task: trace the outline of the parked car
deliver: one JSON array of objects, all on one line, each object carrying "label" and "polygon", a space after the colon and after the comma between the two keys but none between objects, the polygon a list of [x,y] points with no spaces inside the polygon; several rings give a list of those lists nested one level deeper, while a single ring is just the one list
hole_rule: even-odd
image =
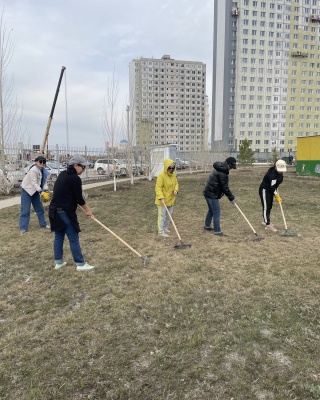
[{"label": "parked car", "polygon": [[24,163],[24,161],[20,160],[11,161],[7,160],[4,162],[6,163],[5,167],[6,171],[19,171],[22,167]]},{"label": "parked car", "polygon": [[113,165],[115,165],[115,172],[116,176],[124,176],[128,175],[128,172],[126,164],[121,160],[103,159],[99,159],[95,162],[94,169],[100,175],[106,175],[111,176],[113,173]]},{"label": "parked car", "polygon": [[[13,186],[18,187],[19,187],[21,183],[24,176],[24,174],[22,171],[18,171],[14,170],[15,171],[5,171],[5,174],[8,180]],[[3,176],[3,172],[0,168],[0,181]]]},{"label": "parked car", "polygon": [[185,169],[189,166],[189,162],[185,161],[181,159],[177,158],[175,162],[176,162],[176,168],[179,169]]},{"label": "parked car", "polygon": [[[55,180],[59,174],[61,172],[66,168],[61,164],[54,162],[49,162],[51,161],[47,162],[45,168],[50,174],[51,175],[47,178],[50,179]],[[24,170],[25,175],[34,164],[35,166],[35,162],[31,161],[33,162],[28,162],[26,168],[25,166]]]}]

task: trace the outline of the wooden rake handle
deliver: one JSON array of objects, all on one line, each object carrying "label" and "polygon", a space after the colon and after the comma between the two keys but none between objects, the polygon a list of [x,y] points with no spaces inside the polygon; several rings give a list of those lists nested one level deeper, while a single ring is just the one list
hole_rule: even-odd
[{"label": "wooden rake handle", "polygon": [[286,231],[287,229],[287,225],[283,210],[282,203],[280,202],[279,204],[283,219],[285,227]]},{"label": "wooden rake handle", "polygon": [[[144,258],[138,252],[122,239],[110,229],[102,223],[96,218],[93,216],[89,217],[92,219],[101,226],[115,237],[126,246],[133,252],[141,258]],[[85,211],[80,205],[79,207],[85,212]]]},{"label": "wooden rake handle", "polygon": [[[282,215],[285,227],[286,231],[287,229],[287,225],[283,210],[282,203],[283,202],[279,202],[279,204]],[[280,196],[279,192],[278,190],[278,195]]]},{"label": "wooden rake handle", "polygon": [[173,225],[177,235],[180,241],[181,241],[181,238],[178,231],[176,226],[174,222],[170,212],[169,211],[165,203],[164,206],[166,210]]},{"label": "wooden rake handle", "polygon": [[236,202],[235,205],[244,218],[247,222],[251,228],[252,230],[255,234],[256,236],[257,234],[255,230],[245,215],[242,211],[237,204]]}]

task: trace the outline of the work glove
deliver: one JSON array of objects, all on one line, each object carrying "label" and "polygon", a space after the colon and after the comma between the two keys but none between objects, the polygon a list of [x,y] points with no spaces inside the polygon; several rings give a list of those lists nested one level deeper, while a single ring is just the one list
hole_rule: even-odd
[{"label": "work glove", "polygon": [[276,201],[280,204],[282,201],[282,199],[279,194],[275,194],[274,196]]},{"label": "work glove", "polygon": [[235,205],[236,203],[236,202],[234,198],[231,202],[231,204]]},{"label": "work glove", "polygon": [[51,200],[51,196],[50,192],[46,191],[42,191],[41,193],[41,197],[43,202],[47,202]]}]

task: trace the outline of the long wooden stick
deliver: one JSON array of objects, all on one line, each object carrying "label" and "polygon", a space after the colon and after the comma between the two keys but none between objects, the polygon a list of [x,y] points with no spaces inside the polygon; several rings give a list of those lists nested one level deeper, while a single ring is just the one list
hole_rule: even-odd
[{"label": "long wooden stick", "polygon": [[180,241],[181,241],[181,238],[174,222],[170,212],[169,211],[165,203],[164,206],[166,210],[173,225],[177,235]]},{"label": "long wooden stick", "polygon": [[[101,226],[115,237],[131,250],[133,252],[141,258],[143,258],[143,256],[141,255],[127,243],[117,235],[110,229],[102,223],[96,218],[93,216],[89,217],[94,220],[96,222]],[[80,205],[79,207],[85,212],[85,211]]]},{"label": "long wooden stick", "polygon": [[251,228],[252,230],[255,234],[256,236],[257,234],[257,233],[249,221],[245,215],[241,210],[237,204],[236,202],[235,205],[244,218],[247,222]]},{"label": "long wooden stick", "polygon": [[279,203],[283,219],[286,231],[288,229],[287,226],[286,220],[284,214],[282,204],[281,202]]}]

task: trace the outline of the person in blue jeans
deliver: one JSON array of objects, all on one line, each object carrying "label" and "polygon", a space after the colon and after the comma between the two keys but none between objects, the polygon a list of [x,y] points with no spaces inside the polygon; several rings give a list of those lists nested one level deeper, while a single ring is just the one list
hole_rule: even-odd
[{"label": "person in blue jeans", "polygon": [[46,159],[44,156],[39,156],[35,158],[35,163],[29,170],[22,181],[21,186],[21,207],[19,223],[20,232],[25,233],[28,231],[30,219],[30,210],[32,205],[37,215],[40,227],[41,228],[50,228],[45,219],[45,213],[43,205],[41,201],[41,196],[46,202],[50,196],[48,190],[47,179],[50,173],[45,169]]},{"label": "person in blue jeans", "polygon": [[93,214],[83,198],[82,191],[82,182],[80,176],[85,169],[90,164],[82,155],[74,155],[68,162],[68,168],[60,173],[55,183],[53,190],[53,194],[49,209],[49,217],[51,226],[51,230],[55,232],[54,245],[54,253],[55,269],[59,269],[63,267],[67,264],[63,258],[63,247],[65,235],[68,237],[71,252],[78,271],[94,269],[94,267],[86,262],[82,253],[79,238],[80,227],[78,221],[76,212],[78,205],[83,209],[88,217],[93,217]]},{"label": "person in blue jeans", "polygon": [[[229,177],[228,177],[230,169],[236,169],[236,159],[233,157],[229,157],[223,162],[216,162],[213,164],[213,168],[207,180],[203,193],[208,206],[208,211],[205,220],[204,229],[207,230],[213,231],[215,235],[221,236],[225,236],[221,230],[220,223],[220,198],[224,195],[226,195],[230,202],[234,205],[236,204],[235,199],[229,187]],[[213,228],[210,226],[213,220]]]}]

